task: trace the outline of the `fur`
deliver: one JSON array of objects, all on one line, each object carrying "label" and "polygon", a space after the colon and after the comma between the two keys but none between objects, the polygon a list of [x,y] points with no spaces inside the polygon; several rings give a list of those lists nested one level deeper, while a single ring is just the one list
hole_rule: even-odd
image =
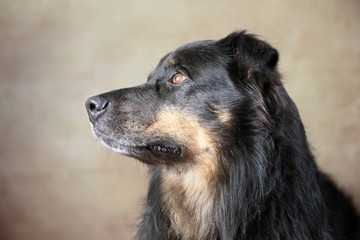
[{"label": "fur", "polygon": [[244,239],[248,240],[263,239],[316,240],[357,239],[358,219],[350,200],[342,194],[327,176],[318,170],[308,144],[305,131],[296,107],[284,88],[277,67],[279,55],[276,49],[252,34],[242,31],[233,33],[217,41],[203,41],[187,44],[166,55],[148,77],[148,81],[140,86],[112,91],[90,98],[86,103],[89,116],[96,137],[110,149],[135,158],[149,165],[150,181],[146,209],[137,236],[140,240],[183,239]]}]

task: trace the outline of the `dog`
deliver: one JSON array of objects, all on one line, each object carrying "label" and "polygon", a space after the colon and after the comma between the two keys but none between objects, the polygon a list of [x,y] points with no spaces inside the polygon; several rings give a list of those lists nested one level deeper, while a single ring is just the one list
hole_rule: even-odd
[{"label": "dog", "polygon": [[305,131],[296,106],[284,88],[277,67],[279,56],[278,51],[257,36],[241,31],[236,31],[217,41],[207,40],[187,44],[164,56],[143,85],[130,88],[116,90],[89,98],[85,104],[94,134],[105,146],[116,152],[137,159],[149,165],[150,179],[146,208],[136,238],[142,240],[183,239],[206,240],[225,239],[246,239],[309,240],[358,239],[358,216],[350,201],[325,174],[318,170],[308,144]]}]

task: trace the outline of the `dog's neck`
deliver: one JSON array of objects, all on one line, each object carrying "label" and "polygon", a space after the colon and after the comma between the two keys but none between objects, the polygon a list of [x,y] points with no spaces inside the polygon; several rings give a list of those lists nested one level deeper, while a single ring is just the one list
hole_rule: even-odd
[{"label": "dog's neck", "polygon": [[214,216],[217,187],[218,182],[217,180],[218,176],[211,164],[208,165],[196,166],[186,169],[177,169],[164,167],[162,173],[162,183],[163,201],[171,219],[171,226],[173,233],[186,239],[209,239],[210,236],[214,236],[216,229],[215,217]]}]

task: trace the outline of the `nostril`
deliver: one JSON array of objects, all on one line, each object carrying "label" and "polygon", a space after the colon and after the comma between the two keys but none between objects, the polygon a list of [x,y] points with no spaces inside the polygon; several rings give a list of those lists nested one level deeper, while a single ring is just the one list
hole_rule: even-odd
[{"label": "nostril", "polygon": [[90,103],[89,106],[89,110],[91,111],[95,110],[96,106],[94,103]]},{"label": "nostril", "polygon": [[100,115],[106,111],[109,106],[110,103],[104,98],[100,96],[90,97],[86,102],[86,108],[91,121],[93,121],[97,119]]},{"label": "nostril", "polygon": [[106,109],[108,107],[109,103],[110,102],[106,101],[101,110]]}]

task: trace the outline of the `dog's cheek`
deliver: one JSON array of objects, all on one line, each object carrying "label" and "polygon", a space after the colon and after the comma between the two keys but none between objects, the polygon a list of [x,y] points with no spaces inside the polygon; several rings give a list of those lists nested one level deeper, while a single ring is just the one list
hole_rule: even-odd
[{"label": "dog's cheek", "polygon": [[[209,156],[215,155],[216,149],[215,140],[210,131],[202,127],[199,121],[195,116],[187,115],[182,110],[174,108],[166,108],[161,111],[152,125],[145,131],[149,138],[166,140],[169,139],[175,142],[183,147],[185,151],[184,155],[187,161],[193,161],[199,164],[215,164],[210,162],[216,161]],[[208,163],[204,163],[204,159],[208,159]]]}]

